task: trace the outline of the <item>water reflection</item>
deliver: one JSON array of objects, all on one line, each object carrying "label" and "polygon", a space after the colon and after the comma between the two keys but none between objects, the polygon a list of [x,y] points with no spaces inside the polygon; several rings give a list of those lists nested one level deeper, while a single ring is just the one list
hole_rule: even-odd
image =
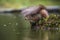
[{"label": "water reflection", "polygon": [[49,39],[52,40],[60,40],[60,32],[56,30],[54,31],[52,30],[48,32],[49,36]]},{"label": "water reflection", "polygon": [[[60,38],[60,33],[56,31],[44,31],[40,30],[39,32],[34,31],[30,31],[28,35],[24,37],[27,38],[23,40],[59,40]],[[26,34],[25,33],[25,35],[26,35]]]},{"label": "water reflection", "polygon": [[[0,25],[1,23],[0,28],[0,40],[60,40],[60,30],[59,32],[60,28],[59,30],[43,30],[35,31],[31,30],[29,24],[24,20],[25,19],[20,16],[15,16],[9,17],[5,16],[1,16],[0,19]],[[15,19],[13,18],[16,17]],[[3,18],[3,19],[2,20],[2,18]]]}]

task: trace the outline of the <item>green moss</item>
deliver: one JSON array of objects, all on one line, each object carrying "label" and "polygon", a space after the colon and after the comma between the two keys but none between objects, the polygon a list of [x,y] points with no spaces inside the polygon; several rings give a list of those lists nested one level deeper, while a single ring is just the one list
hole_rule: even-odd
[{"label": "green moss", "polygon": [[51,13],[47,21],[44,23],[45,19],[41,19],[39,23],[42,24],[44,25],[42,26],[49,27],[60,27],[59,24],[60,26],[60,15],[52,14]]}]

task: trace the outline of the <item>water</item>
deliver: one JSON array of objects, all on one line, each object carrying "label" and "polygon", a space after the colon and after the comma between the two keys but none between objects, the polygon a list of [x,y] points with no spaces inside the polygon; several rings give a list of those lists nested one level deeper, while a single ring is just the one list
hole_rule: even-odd
[{"label": "water", "polygon": [[30,29],[29,22],[28,22],[25,20],[24,19],[22,16],[18,16],[14,15],[7,16],[7,14],[5,15],[0,15],[0,40],[60,40],[60,31],[58,30],[45,30],[33,31]]}]

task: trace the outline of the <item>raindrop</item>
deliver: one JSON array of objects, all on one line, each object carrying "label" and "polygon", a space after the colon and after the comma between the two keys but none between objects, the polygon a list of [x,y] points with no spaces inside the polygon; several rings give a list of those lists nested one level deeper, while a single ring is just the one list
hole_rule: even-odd
[{"label": "raindrop", "polygon": [[58,23],[55,24],[58,25]]},{"label": "raindrop", "polygon": [[56,28],[57,31],[59,28]]},{"label": "raindrop", "polygon": [[3,26],[7,26],[5,23]]},{"label": "raindrop", "polygon": [[18,23],[15,24],[18,25]]},{"label": "raindrop", "polygon": [[10,22],[9,24],[11,24]]}]

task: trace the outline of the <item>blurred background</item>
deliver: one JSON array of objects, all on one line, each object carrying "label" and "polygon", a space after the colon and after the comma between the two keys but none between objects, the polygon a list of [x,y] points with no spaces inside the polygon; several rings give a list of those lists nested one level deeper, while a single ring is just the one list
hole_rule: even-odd
[{"label": "blurred background", "polygon": [[60,0],[0,0],[0,7],[4,7],[8,8],[6,7],[11,8],[19,8],[28,6],[35,5],[42,4],[46,6],[54,6],[52,5],[56,6],[60,5]]}]

